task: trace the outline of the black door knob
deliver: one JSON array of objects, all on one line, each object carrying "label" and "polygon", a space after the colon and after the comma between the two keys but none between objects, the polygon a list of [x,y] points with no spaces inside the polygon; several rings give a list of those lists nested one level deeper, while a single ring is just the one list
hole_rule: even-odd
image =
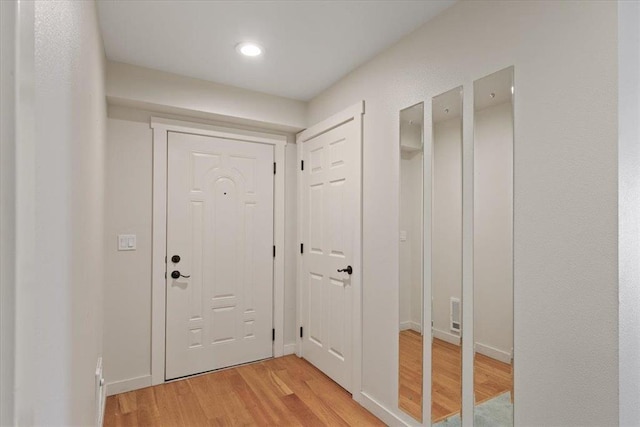
[{"label": "black door knob", "polygon": [[171,258],[172,263],[179,263],[181,258],[180,257],[179,255],[173,255]]},{"label": "black door knob", "polygon": [[175,270],[171,272],[171,276],[173,279],[177,279],[181,277],[184,278],[190,278],[190,275],[182,275],[179,270]]},{"label": "black door knob", "polygon": [[350,265],[343,269],[339,269],[336,271],[341,272],[345,272],[349,274],[350,276],[353,272],[353,270],[351,266]]}]

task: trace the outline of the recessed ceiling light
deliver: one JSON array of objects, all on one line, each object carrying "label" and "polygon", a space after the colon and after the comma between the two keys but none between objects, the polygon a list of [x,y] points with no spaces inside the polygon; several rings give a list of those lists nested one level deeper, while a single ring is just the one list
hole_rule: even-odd
[{"label": "recessed ceiling light", "polygon": [[241,42],[236,47],[237,52],[245,56],[251,57],[255,57],[261,55],[263,51],[262,47],[261,47],[255,43],[249,42]]}]

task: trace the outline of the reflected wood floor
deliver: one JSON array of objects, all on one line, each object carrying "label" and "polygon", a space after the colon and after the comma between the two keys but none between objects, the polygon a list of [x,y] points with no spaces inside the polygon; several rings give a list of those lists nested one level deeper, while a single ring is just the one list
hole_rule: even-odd
[{"label": "reflected wood floor", "polygon": [[[460,347],[435,338],[432,344],[432,423],[438,422],[460,412],[461,404],[461,354]],[[399,407],[416,419],[421,419],[422,383],[422,336],[417,332],[410,330],[400,331],[400,338]],[[511,365],[503,363],[480,354],[476,354],[474,362],[474,383],[476,404],[511,390],[513,385]]]},{"label": "reflected wood floor", "polygon": [[399,400],[398,404],[399,408],[406,412],[416,419],[422,420],[422,371],[423,367],[422,358],[422,338],[421,334],[412,330],[404,330],[400,332],[399,345]]},{"label": "reflected wood floor", "polygon": [[482,354],[476,352],[474,363],[474,386],[475,404],[481,403],[507,391],[511,392],[511,398],[513,402],[513,378],[512,365],[498,361]]},{"label": "reflected wood floor", "polygon": [[106,405],[104,426],[238,426],[385,426],[382,422],[353,400],[350,394],[305,360],[292,355],[193,377],[169,383],[108,397]]}]

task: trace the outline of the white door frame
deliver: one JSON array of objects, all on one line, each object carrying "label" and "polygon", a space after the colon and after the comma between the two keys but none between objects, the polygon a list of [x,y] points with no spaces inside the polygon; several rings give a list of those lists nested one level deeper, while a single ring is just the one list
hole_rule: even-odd
[{"label": "white door frame", "polygon": [[[353,302],[352,313],[352,398],[358,402],[362,401],[361,391],[362,363],[362,230],[362,119],[364,112],[364,101],[360,101],[344,110],[305,130],[298,134],[296,138],[297,148],[297,161],[298,181],[297,200],[298,204],[297,215],[297,232],[298,244],[303,242],[303,228],[302,195],[305,187],[304,176],[301,170],[301,160],[303,160],[303,144],[311,139],[329,131],[343,124],[353,120],[356,128],[360,156],[356,163],[359,191],[359,201],[356,214],[360,219],[360,226],[356,228],[354,237],[357,244],[354,253],[353,265],[358,274],[354,275],[352,281]],[[297,294],[296,315],[296,356],[303,357],[302,340],[297,328],[304,326],[301,310],[302,305],[301,292],[303,280],[302,276],[303,258],[297,250],[297,285],[296,290]]]},{"label": "white door frame", "polygon": [[162,118],[151,117],[150,123],[153,133],[153,160],[152,245],[152,305],[151,334],[151,381],[152,385],[165,383],[165,350],[166,290],[166,241],[167,219],[166,211],[167,205],[167,148],[169,131],[208,136],[246,142],[269,144],[274,146],[274,160],[277,166],[274,183],[274,244],[276,248],[276,255],[274,259],[273,282],[273,327],[275,331],[275,339],[273,343],[273,356],[278,357],[284,355],[284,275],[285,241],[284,237],[285,217],[285,156],[286,136],[242,130]]}]

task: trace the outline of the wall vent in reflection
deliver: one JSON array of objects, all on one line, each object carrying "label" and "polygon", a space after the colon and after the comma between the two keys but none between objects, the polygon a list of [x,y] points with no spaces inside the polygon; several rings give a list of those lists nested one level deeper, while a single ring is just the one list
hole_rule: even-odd
[{"label": "wall vent in reflection", "polygon": [[456,334],[460,334],[461,328],[461,312],[460,299],[451,297],[450,300],[450,330]]}]

